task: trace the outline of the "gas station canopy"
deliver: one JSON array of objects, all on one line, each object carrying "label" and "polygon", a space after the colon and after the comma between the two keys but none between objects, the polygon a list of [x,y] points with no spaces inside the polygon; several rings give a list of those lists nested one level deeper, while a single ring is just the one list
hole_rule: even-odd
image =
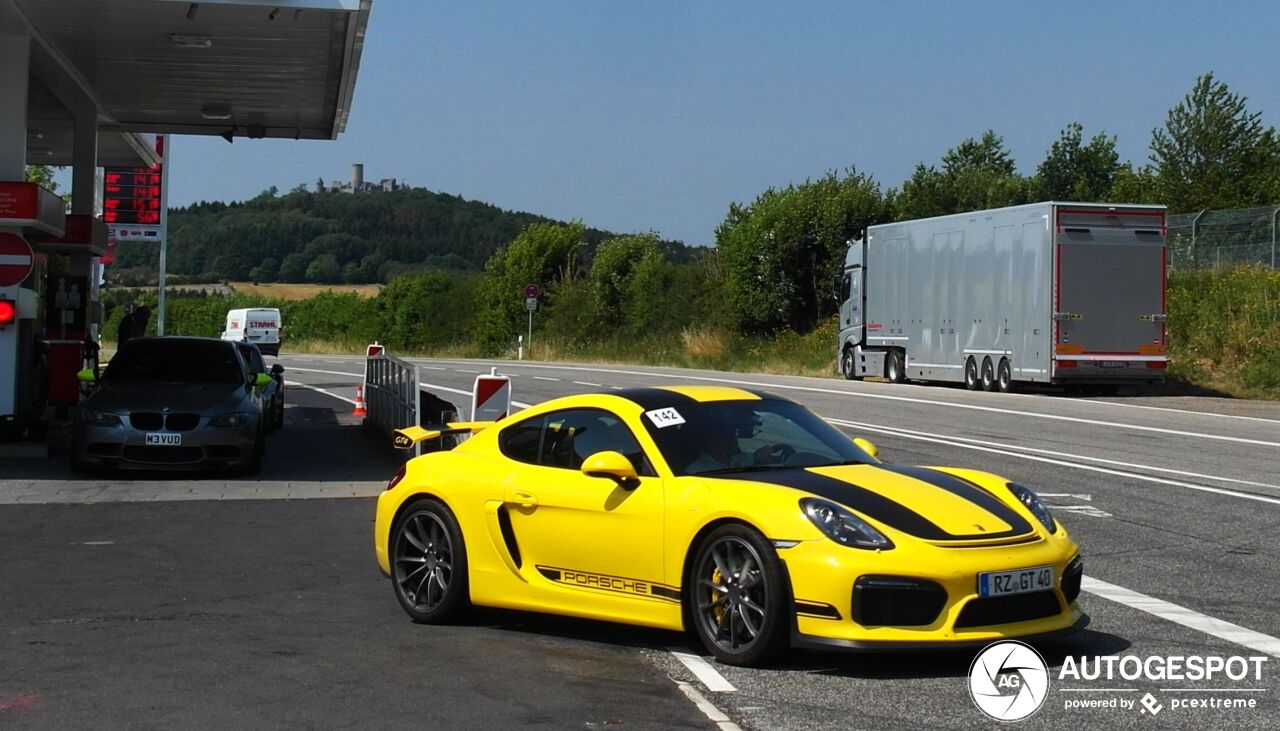
[{"label": "gas station canopy", "polygon": [[31,74],[28,99],[28,164],[67,164],[71,162],[75,107],[86,99],[98,115],[100,165],[152,164],[150,133],[199,134],[254,138],[333,139],[344,130],[348,117],[372,0],[201,0],[0,0],[0,27],[24,30],[31,38]]}]

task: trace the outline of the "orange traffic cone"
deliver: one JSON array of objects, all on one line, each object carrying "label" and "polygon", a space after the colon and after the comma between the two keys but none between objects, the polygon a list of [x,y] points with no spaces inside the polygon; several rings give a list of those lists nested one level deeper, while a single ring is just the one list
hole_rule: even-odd
[{"label": "orange traffic cone", "polygon": [[363,418],[367,416],[366,406],[363,394],[364,390],[362,385],[357,385],[356,388],[355,407],[352,413],[353,417]]}]

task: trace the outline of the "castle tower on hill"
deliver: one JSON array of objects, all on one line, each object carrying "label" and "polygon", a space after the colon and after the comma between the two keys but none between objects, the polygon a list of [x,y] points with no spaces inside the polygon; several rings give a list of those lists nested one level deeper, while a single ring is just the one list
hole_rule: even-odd
[{"label": "castle tower on hill", "polygon": [[347,182],[332,180],[329,185],[330,192],[353,193],[390,192],[402,189],[408,186],[394,178],[384,178],[375,183],[364,181],[364,163],[353,163],[351,167],[351,180]]}]

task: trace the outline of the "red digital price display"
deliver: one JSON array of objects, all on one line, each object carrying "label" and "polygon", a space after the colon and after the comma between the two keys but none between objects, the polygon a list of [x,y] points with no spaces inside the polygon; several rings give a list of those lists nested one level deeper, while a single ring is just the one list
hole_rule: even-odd
[{"label": "red digital price display", "polygon": [[158,165],[153,168],[125,168],[109,167],[104,169],[103,219],[107,224],[137,225],[158,225],[161,221],[162,191],[162,167]]}]

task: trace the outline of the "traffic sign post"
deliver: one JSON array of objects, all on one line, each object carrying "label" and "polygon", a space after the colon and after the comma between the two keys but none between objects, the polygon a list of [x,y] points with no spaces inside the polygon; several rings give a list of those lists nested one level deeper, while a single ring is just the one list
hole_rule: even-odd
[{"label": "traffic sign post", "polygon": [[533,313],[538,309],[538,299],[541,293],[538,285],[531,283],[525,286],[524,291],[526,309],[528,313],[528,325],[527,336],[524,343],[524,348],[527,348],[531,355],[531,341]]}]

